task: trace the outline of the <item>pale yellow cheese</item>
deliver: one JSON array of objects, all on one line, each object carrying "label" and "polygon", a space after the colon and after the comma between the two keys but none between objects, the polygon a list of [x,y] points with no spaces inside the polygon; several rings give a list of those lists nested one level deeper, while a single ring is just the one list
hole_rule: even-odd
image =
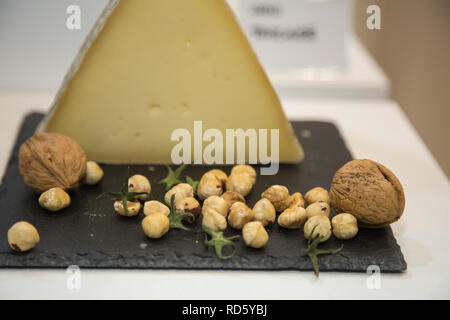
[{"label": "pale yellow cheese", "polygon": [[80,143],[90,160],[112,163],[171,163],[171,149],[178,143],[170,140],[174,129],[187,128],[194,138],[193,128],[195,120],[203,120],[203,131],[209,128],[216,128],[222,131],[225,138],[225,129],[248,128],[263,129],[279,129],[281,162],[299,162],[303,157],[303,152],[283,112],[278,98],[228,6],[223,0],[123,0],[117,3],[112,1],[101,22],[91,34],[97,36],[91,45],[88,41],[77,58],[78,62],[72,68],[56,100],[53,108],[42,127],[44,131],[64,133]]}]

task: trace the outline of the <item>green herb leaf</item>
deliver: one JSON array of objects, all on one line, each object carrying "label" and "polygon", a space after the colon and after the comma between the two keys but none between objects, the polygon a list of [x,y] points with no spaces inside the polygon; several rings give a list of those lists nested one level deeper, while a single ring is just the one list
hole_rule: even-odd
[{"label": "green herb leaf", "polygon": [[[238,239],[240,236],[238,235],[230,237],[224,237],[223,232],[216,232],[204,225],[202,227],[206,234],[205,237],[205,245],[209,247],[214,247],[217,256],[221,259],[226,259],[230,258],[234,255],[235,251],[234,240]],[[223,255],[223,246],[232,246],[233,251],[230,255],[226,256]],[[207,235],[211,237],[209,241]]]},{"label": "green herb leaf", "polygon": [[137,202],[136,196],[144,194],[149,195],[149,193],[145,192],[129,192],[128,185],[128,179],[126,179],[123,184],[122,188],[120,192],[106,192],[99,195],[96,199],[103,198],[101,197],[107,196],[111,198],[111,200],[116,201],[122,201],[123,205],[126,215],[129,215],[128,207],[127,205],[127,201],[136,202]]},{"label": "green herb leaf", "polygon": [[197,193],[197,190],[199,182],[200,181],[193,180],[191,177],[187,176],[186,175],[186,179],[185,177],[187,183],[191,186],[192,186],[194,194],[194,197]]},{"label": "green herb leaf", "polygon": [[184,165],[179,166],[174,172],[167,164],[166,167],[168,170],[168,174],[165,178],[158,182],[161,184],[165,183],[166,185],[166,191],[167,191],[173,186],[183,182],[179,179],[179,178],[182,171],[189,165],[186,164],[182,164]]},{"label": "green herb leaf", "polygon": [[190,213],[186,213],[180,214],[176,212],[175,207],[174,201],[175,199],[175,195],[174,193],[171,197],[171,206],[169,216],[168,216],[170,224],[170,229],[176,228],[181,229],[187,231],[191,231],[190,229],[183,225],[183,220],[188,217],[192,217],[194,220],[194,215]]},{"label": "green herb leaf", "polygon": [[314,271],[317,278],[319,275],[319,268],[317,255],[331,254],[335,254],[342,250],[343,248],[343,244],[340,248],[333,250],[329,250],[317,249],[317,247],[320,242],[323,238],[324,237],[320,234],[313,238],[313,234],[315,230],[318,225],[315,225],[311,231],[311,232],[308,239],[307,246],[306,248],[301,250],[302,255],[308,255],[311,260],[313,264]]}]

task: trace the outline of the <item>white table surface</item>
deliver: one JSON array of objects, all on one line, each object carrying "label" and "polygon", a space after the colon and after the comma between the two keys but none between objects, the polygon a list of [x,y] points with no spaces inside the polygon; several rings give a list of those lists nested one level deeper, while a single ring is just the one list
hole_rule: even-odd
[{"label": "white table surface", "polygon": [[[381,162],[393,171],[402,182],[406,195],[406,208],[403,218],[391,226],[408,264],[408,270],[400,274],[381,274],[381,289],[368,289],[366,283],[369,275],[362,273],[348,273],[322,272],[318,280],[312,272],[286,271],[191,271],[169,270],[81,270],[81,288],[77,290],[68,290],[66,283],[68,275],[64,269],[43,270],[27,269],[0,269],[0,299],[45,298],[71,299],[115,298],[178,299],[313,299],[317,298],[340,299],[445,298],[450,298],[450,186],[449,181],[397,104],[391,101],[361,100],[283,100],[289,118],[303,120],[329,120],[337,125],[354,156],[358,158],[368,158]],[[24,115],[31,110],[46,110],[52,98],[52,93],[0,93],[0,169],[3,174],[18,129]]]}]

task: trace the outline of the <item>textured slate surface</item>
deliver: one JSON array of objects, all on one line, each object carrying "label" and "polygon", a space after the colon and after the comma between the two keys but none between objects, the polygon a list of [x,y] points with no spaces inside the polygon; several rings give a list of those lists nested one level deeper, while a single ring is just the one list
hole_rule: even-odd
[{"label": "textured slate surface", "polygon": [[[219,260],[211,249],[205,248],[199,220],[189,226],[194,230],[190,233],[180,230],[172,230],[160,240],[147,239],[141,229],[142,214],[132,218],[122,217],[113,212],[112,203],[109,199],[94,199],[103,192],[119,190],[123,180],[127,177],[128,166],[104,165],[105,178],[98,186],[85,186],[71,192],[72,202],[70,207],[58,213],[50,213],[40,208],[37,201],[38,197],[26,188],[18,171],[18,147],[33,133],[43,114],[30,114],[23,123],[0,188],[0,267],[60,267],[64,268],[72,264],[89,268],[156,268],[280,270],[288,269],[313,270],[309,259],[300,255],[300,250],[306,245],[302,230],[286,230],[274,225],[268,231],[271,240],[264,249],[253,249],[245,247],[242,239],[236,242],[237,254],[227,261]],[[282,184],[287,186],[291,192],[298,191],[304,193],[315,185],[329,188],[333,174],[342,165],[352,158],[335,126],[329,123],[317,122],[295,122],[293,126],[305,150],[306,158],[300,165],[282,165],[277,176],[259,176],[255,187],[246,200],[252,206],[259,198],[262,191],[273,184]],[[391,230],[387,228],[375,230],[361,229],[357,237],[344,242],[344,248],[338,255],[318,257],[321,271],[329,270],[365,272],[369,265],[378,265],[383,272],[400,272],[406,269],[406,263]],[[17,254],[10,249],[7,242],[7,231],[12,224],[21,220],[28,221],[37,227],[41,237],[39,245],[29,252]],[[152,199],[163,200],[164,186],[155,183],[166,175],[165,167],[155,166],[153,172],[146,166],[130,166],[130,174],[139,173],[149,176],[152,184]],[[191,166],[185,170],[186,174],[198,180],[209,167]],[[342,242],[334,237],[321,246],[325,248],[337,248]],[[239,233],[228,228],[226,234],[231,235]],[[231,167],[223,166],[227,174]]]}]

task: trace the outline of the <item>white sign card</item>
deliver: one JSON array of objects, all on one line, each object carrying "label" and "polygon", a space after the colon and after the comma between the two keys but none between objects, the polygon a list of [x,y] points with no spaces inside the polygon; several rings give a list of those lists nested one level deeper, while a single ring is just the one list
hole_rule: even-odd
[{"label": "white sign card", "polygon": [[263,65],[268,69],[274,70],[303,68],[308,67],[337,67],[344,68],[346,63],[347,39],[352,29],[352,0],[347,0],[239,0],[238,15],[244,30]]}]

